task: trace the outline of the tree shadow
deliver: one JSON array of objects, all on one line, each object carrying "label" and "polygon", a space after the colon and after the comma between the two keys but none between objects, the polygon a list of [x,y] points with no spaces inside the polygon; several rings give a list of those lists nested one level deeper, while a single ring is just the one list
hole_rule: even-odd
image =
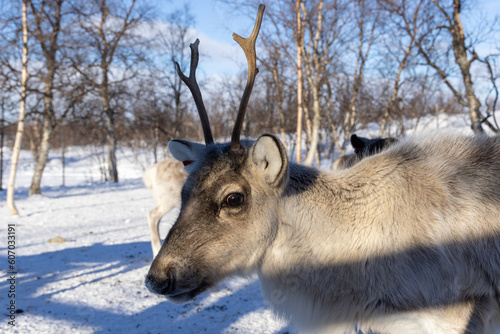
[{"label": "tree shadow", "polygon": [[[42,180],[42,194],[41,196],[53,199],[62,198],[69,198],[84,195],[88,195],[89,189],[90,187],[94,193],[102,194],[120,191],[134,190],[136,189],[145,188],[141,178],[130,178],[132,179],[121,180],[120,183],[104,182],[87,182],[83,181],[79,184],[68,186],[52,186],[44,185]],[[29,187],[15,186],[14,195],[16,201],[21,200],[25,200],[29,198]],[[7,190],[3,189],[0,193],[0,201],[5,201],[6,199]]]},{"label": "tree shadow", "polygon": [[[260,285],[256,281],[243,284],[236,289],[225,283],[210,294],[202,296],[191,302],[184,305],[174,305],[163,299],[158,304],[158,297],[148,292],[143,282],[151,261],[150,242],[133,242],[124,244],[107,245],[99,243],[84,247],[77,247],[31,255],[17,255],[16,260],[17,269],[16,306],[24,312],[17,315],[16,320],[19,324],[35,315],[50,322],[60,322],[69,323],[72,327],[80,328],[97,333],[192,333],[203,332],[212,333],[237,332],[230,327],[248,313],[259,311],[265,312],[260,295]],[[123,299],[129,303],[139,303],[132,313],[130,307],[122,308],[118,304],[108,308],[107,302],[123,303]],[[7,296],[9,285],[4,279],[0,285],[0,295]],[[1,254],[5,254],[7,249],[1,248]],[[115,296],[120,297],[119,301],[112,301]],[[249,299],[250,294],[259,298]],[[89,292],[82,294],[82,288]],[[132,271],[140,271],[133,275]],[[110,291],[107,297],[105,291]],[[79,299],[83,294],[84,300]]]},{"label": "tree shadow", "polygon": [[[17,321],[22,322],[24,317],[35,315],[42,318],[71,323],[77,328],[87,328],[95,333],[121,332],[134,333],[169,333],[173,334],[202,332],[213,333],[245,332],[238,324],[248,314],[266,312],[260,293],[260,286],[257,281],[241,284],[235,288],[225,282],[216,290],[203,294],[193,301],[184,305],[175,305],[165,301],[158,303],[155,296],[146,290],[143,280],[151,262],[149,242],[134,242],[123,244],[107,245],[102,243],[17,257],[16,262],[19,269],[16,302],[17,307],[23,309],[24,313],[18,315]],[[419,247],[388,255],[371,257],[365,261],[324,266],[304,265],[288,272],[281,272],[282,294],[275,297],[270,303],[293,303],[286,293],[295,289],[303,289],[317,296],[329,296],[341,304],[347,297],[352,305],[360,304],[375,317],[380,316],[380,310],[387,314],[427,309],[473,301],[480,301],[496,286],[500,286],[500,268],[494,265],[500,262],[500,236],[452,243],[435,247]],[[452,254],[458,262],[467,267],[472,267],[485,275],[470,275],[470,281],[455,281],[453,288],[443,283],[452,281],[462,269],[451,266],[442,258],[441,254]],[[107,307],[102,302],[117,297],[124,297],[127,302],[138,304],[132,313],[129,308]],[[320,286],[301,286],[311,277],[334,277],[329,291]],[[484,305],[479,303],[474,306],[468,330],[476,332],[477,321],[481,318]],[[367,294],[368,286],[383,283],[387,291],[387,298],[381,298],[379,294]],[[480,260],[484,249],[490,249],[491,268],[484,267],[485,262]],[[366,274],[373,273],[362,280],[355,275],[355,268],[364,268]],[[465,289],[473,285],[482,287],[466,295],[455,289]],[[9,287],[5,280],[0,283],[0,295],[6,296]],[[82,294],[80,289],[88,289],[89,293],[85,300],[78,300]],[[290,328],[276,328],[275,333],[291,332]],[[140,272],[131,282],[129,273],[136,270]],[[76,298],[67,301],[60,297],[72,295]],[[404,293],[411,293],[413,299],[404,298]],[[357,322],[356,314],[352,313],[351,322]],[[469,249],[467,256],[463,258],[463,249]],[[109,296],[103,295],[111,289],[120,292],[112,291]],[[371,272],[369,268],[384,268]],[[327,305],[331,302],[325,299],[321,302]],[[1,254],[5,254],[7,249],[1,248]],[[349,314],[345,308],[343,314]]]}]

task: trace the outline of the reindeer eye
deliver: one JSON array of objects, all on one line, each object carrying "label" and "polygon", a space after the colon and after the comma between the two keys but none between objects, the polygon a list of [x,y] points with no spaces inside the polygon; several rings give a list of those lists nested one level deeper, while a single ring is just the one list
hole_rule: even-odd
[{"label": "reindeer eye", "polygon": [[229,194],[225,199],[224,204],[228,206],[235,207],[242,205],[244,201],[244,195],[239,193],[231,193],[233,194]]}]

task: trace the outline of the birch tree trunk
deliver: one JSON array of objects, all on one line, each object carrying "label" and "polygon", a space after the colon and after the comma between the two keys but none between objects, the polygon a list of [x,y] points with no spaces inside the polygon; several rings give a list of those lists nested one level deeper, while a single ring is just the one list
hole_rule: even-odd
[{"label": "birch tree trunk", "polygon": [[108,74],[107,69],[103,69],[103,82],[101,88],[101,99],[103,107],[105,116],[106,114],[106,138],[108,155],[107,157],[109,177],[112,182],[118,183],[117,159],[116,158],[116,146],[115,123],[115,115],[110,105],[108,89]]},{"label": "birch tree trunk", "polygon": [[[117,112],[112,106],[111,88],[118,82],[124,82],[129,79],[127,69],[129,71],[132,55],[128,52],[138,45],[133,45],[132,35],[127,34],[130,30],[136,28],[142,20],[142,14],[133,16],[136,0],[132,0],[124,7],[118,6],[115,2],[99,1],[99,7],[86,7],[81,3],[82,7],[79,11],[80,19],[92,47],[91,53],[95,55],[95,62],[88,65],[98,67],[101,75],[96,79],[87,77],[90,83],[100,96],[103,112],[105,119],[107,153],[108,173],[111,181],[117,183],[119,179],[118,174],[116,152],[117,147],[116,130],[115,131]],[[113,63],[121,59],[128,58],[126,62],[121,63],[125,65],[122,78],[118,80],[113,76],[112,69]],[[85,75],[85,70],[74,66],[78,71]],[[126,52],[121,50],[122,47],[126,49]]]},{"label": "birch tree trunk", "polygon": [[272,43],[272,49],[269,53],[271,66],[270,64],[269,71],[271,72],[276,92],[274,98],[274,100],[277,105],[278,112],[279,116],[279,131],[281,135],[282,141],[285,147],[289,147],[288,146],[285,128],[285,116],[283,103],[284,101],[284,87],[285,83],[282,76],[280,72],[280,55],[278,51],[278,47],[276,43]]},{"label": "birch tree trunk", "polygon": [[[311,123],[310,136],[310,146],[306,156],[304,160],[304,165],[311,166],[313,162],[315,157],[318,157],[317,152],[318,143],[319,135],[319,131],[321,119],[320,92],[318,87],[312,87],[313,97],[313,115]],[[318,160],[317,162],[319,167],[320,160]]]},{"label": "birch tree trunk", "polygon": [[[41,194],[41,182],[44,169],[48,160],[48,155],[50,148],[50,139],[52,138],[53,130],[53,117],[54,113],[52,105],[53,96],[52,93],[52,89],[53,73],[45,84],[44,111],[42,133],[42,139],[39,147],[38,158],[36,163],[35,170],[29,192],[29,195]],[[56,70],[48,70],[52,72]]]},{"label": "birch tree trunk", "polygon": [[[450,90],[456,98],[459,104],[468,108],[471,121],[471,127],[474,133],[483,133],[482,121],[489,126],[492,126],[481,114],[480,111],[481,104],[475,92],[472,80],[471,65],[475,60],[480,60],[474,49],[475,44],[470,42],[466,43],[466,38],[460,16],[462,0],[453,0],[451,4],[446,3],[435,0],[431,0],[431,3],[421,0],[415,9],[413,14],[404,10],[397,12],[403,19],[406,27],[405,28],[410,37],[415,38],[415,44],[428,65],[434,69],[443,82]],[[440,34],[451,34],[451,46],[454,56],[454,60],[460,71],[461,75],[461,82],[466,90],[464,94],[455,81],[449,79],[454,77],[449,70],[451,59],[445,59],[446,61],[440,59],[441,54],[437,55],[433,54],[433,49],[436,44],[444,45],[449,42],[448,36],[440,36]],[[424,22],[427,26],[425,30],[420,32],[418,36],[412,29],[413,26],[422,25]],[[424,8],[432,13],[431,14],[419,15],[420,7],[426,5],[432,5],[433,7]],[[470,52],[471,57],[467,56]]]},{"label": "birch tree trunk", "polygon": [[300,7],[302,0],[296,0],[297,26],[297,36],[296,40],[297,52],[297,131],[296,162],[299,163],[301,162],[302,154],[302,130],[303,106],[302,102],[303,94],[303,85],[302,64],[302,60],[301,51],[303,44],[303,26],[301,16],[301,11]]},{"label": "birch tree trunk", "polygon": [[8,208],[12,216],[19,214],[14,202],[14,197],[15,181],[19,155],[24,129],[25,106],[28,75],[27,69],[28,55],[28,39],[27,16],[27,7],[26,0],[22,0],[22,23],[23,41],[22,60],[21,83],[21,93],[19,117],[18,125],[13,149],[7,194],[6,200]]},{"label": "birch tree trunk", "polygon": [[465,94],[468,105],[471,122],[471,127],[474,133],[481,133],[484,131],[481,124],[480,117],[480,110],[481,104],[475,93],[475,92],[472,80],[470,68],[473,61],[478,59],[474,51],[473,53],[473,57],[468,60],[467,53],[467,48],[465,44],[465,37],[462,23],[460,17],[461,0],[454,0],[453,5],[453,18],[452,29],[450,29],[452,37],[452,44],[456,62],[460,69],[462,76],[465,89]]},{"label": "birch tree trunk", "polygon": [[[308,166],[312,165],[315,158],[317,158],[318,167],[320,163],[317,149],[319,141],[319,129],[322,116],[321,103],[321,87],[328,57],[328,48],[327,44],[322,51],[320,45],[323,33],[323,15],[324,1],[320,0],[318,5],[316,23],[316,30],[314,31],[313,25],[310,21],[307,24],[309,28],[309,33],[312,39],[312,44],[309,48],[309,53],[303,44],[302,48],[302,52],[305,62],[306,77],[312,94],[312,119],[310,129],[308,129],[310,145],[303,163]],[[303,7],[304,14],[307,10]]]},{"label": "birch tree trunk", "polygon": [[[29,192],[29,195],[41,194],[41,182],[43,173],[48,157],[50,147],[50,143],[56,123],[53,105],[53,92],[57,61],[56,58],[57,53],[60,48],[58,41],[61,25],[61,8],[64,0],[56,0],[54,3],[54,13],[52,17],[48,12],[49,8],[42,4],[39,10],[37,10],[33,1],[29,1],[30,6],[34,16],[36,33],[35,35],[42,50],[47,73],[43,76],[44,88],[44,106],[43,117],[42,138],[39,149],[39,154],[36,165]],[[48,33],[44,33],[44,29],[51,29]]]}]

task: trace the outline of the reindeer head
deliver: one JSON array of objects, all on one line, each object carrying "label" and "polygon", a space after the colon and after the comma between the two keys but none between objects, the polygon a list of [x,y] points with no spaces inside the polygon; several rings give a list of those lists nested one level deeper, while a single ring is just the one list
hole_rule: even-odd
[{"label": "reindeer head", "polygon": [[279,140],[271,135],[265,135],[254,141],[240,141],[240,135],[243,118],[257,72],[255,50],[255,43],[263,16],[264,6],[260,5],[254,29],[250,37],[245,39],[233,33],[233,38],[241,45],[246,54],[249,66],[248,78],[230,143],[222,144],[214,144],[194,73],[198,57],[197,42],[191,45],[192,56],[190,77],[186,78],[177,66],[178,72],[193,93],[203,125],[206,145],[202,148],[197,144],[182,140],[175,140],[169,143],[169,149],[178,160],[192,162],[185,168],[190,173],[182,190],[182,204],[179,216],[169,233],[159,253],[153,262],[146,278],[146,284],[152,292],[164,295],[173,302],[184,302],[193,298],[225,277],[235,274],[245,274],[255,269],[264,251],[276,234],[277,201],[288,180],[288,161],[285,149]]},{"label": "reindeer head", "polygon": [[350,140],[356,154],[359,159],[363,159],[364,157],[373,155],[380,152],[384,149],[392,145],[397,142],[397,139],[391,137],[385,138],[379,138],[371,139],[358,136],[355,134],[353,134]]}]

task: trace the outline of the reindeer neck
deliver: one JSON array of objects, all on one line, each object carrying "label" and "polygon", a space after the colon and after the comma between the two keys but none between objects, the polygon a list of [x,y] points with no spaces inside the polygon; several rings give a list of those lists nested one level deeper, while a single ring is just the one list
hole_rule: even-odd
[{"label": "reindeer neck", "polygon": [[[391,174],[383,170],[374,178],[372,171],[360,164],[344,171],[325,172],[302,166],[291,164],[289,182],[279,202],[280,218],[278,225],[277,241],[274,245],[276,250],[280,248],[279,252],[287,252],[291,249],[303,249],[299,252],[291,252],[292,256],[297,253],[301,260],[327,262],[336,262],[352,258],[350,247],[360,247],[366,250],[366,254],[381,252],[387,244],[378,244],[376,240],[387,240],[392,236],[384,235],[388,230],[383,228],[388,219],[379,213],[381,204],[378,197],[384,197],[379,192],[391,192],[392,184],[386,177]],[[367,231],[366,238],[360,241],[359,230]],[[344,235],[343,240],[333,240],[334,235]],[[378,183],[386,185],[383,190]],[[374,217],[369,220],[362,217]],[[395,178],[394,173],[389,177]],[[392,206],[392,203],[384,203]]]},{"label": "reindeer neck", "polygon": [[[337,172],[325,172],[316,169],[295,164],[290,164],[289,175],[289,181],[282,195],[282,204],[287,208],[283,211],[290,223],[294,222],[294,226],[300,230],[305,223],[317,225],[327,224],[331,226],[333,222],[339,223],[356,218],[351,214],[363,212],[365,205],[374,195],[373,177],[369,180],[361,169],[353,169]],[[307,215],[309,219],[302,219],[302,215]]]}]

